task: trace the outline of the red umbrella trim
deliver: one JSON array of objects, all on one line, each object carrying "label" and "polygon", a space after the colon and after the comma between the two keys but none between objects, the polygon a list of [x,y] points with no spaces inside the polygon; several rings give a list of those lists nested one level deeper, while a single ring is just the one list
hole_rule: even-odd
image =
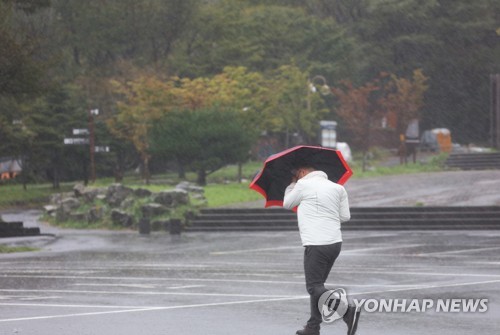
[{"label": "red umbrella trim", "polygon": [[[346,168],[346,172],[341,179],[338,180],[337,184],[343,185],[353,174],[353,172],[345,160],[341,152],[337,150],[328,148],[317,147],[313,146],[297,146],[276,154],[269,156],[264,163],[264,167],[255,178],[254,178],[249,187],[254,190],[261,194],[265,198],[267,198],[267,194],[259,185],[255,184],[262,174],[264,170],[267,163],[275,159],[285,155],[300,148],[306,147],[309,148],[320,148],[323,150],[328,150],[336,152],[345,168]],[[283,206],[283,201],[277,200],[273,200],[267,201],[266,199],[265,207],[278,206]]]}]

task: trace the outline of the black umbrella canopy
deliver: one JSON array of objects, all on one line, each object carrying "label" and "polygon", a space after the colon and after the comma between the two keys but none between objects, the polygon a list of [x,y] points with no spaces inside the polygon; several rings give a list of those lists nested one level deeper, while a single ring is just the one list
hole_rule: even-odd
[{"label": "black umbrella canopy", "polygon": [[316,169],[325,172],[330,180],[340,184],[344,184],[352,174],[352,171],[339,151],[327,148],[311,146],[297,146],[286,150],[271,156],[265,161],[264,166],[260,174],[256,176],[250,185],[250,187],[263,195],[266,199],[266,207],[273,206],[282,206],[286,187],[291,183],[292,175],[291,171],[299,166],[310,165]]}]

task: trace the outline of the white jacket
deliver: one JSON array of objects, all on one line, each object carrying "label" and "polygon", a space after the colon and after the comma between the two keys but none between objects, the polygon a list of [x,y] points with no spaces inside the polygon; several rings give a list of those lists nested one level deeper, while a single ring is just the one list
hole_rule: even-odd
[{"label": "white jacket", "polygon": [[285,193],[283,207],[288,209],[292,209],[298,205],[298,221],[301,239],[303,246],[312,245],[327,245],[342,241],[341,228],[341,223],[350,220],[350,213],[347,193],[344,187],[329,180],[326,174],[322,171],[313,171],[302,178],[296,183],[292,183],[286,188]]}]

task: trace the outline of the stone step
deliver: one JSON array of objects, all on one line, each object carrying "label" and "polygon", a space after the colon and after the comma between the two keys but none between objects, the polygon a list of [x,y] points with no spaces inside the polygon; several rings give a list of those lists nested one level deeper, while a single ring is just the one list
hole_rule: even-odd
[{"label": "stone step", "polygon": [[[400,207],[350,207],[351,215],[379,213],[387,214],[394,213],[398,214],[402,213],[406,214],[411,213],[437,213],[441,212],[464,213],[471,213],[469,212],[479,213],[488,212],[500,214],[500,206],[426,206],[418,207],[414,206],[410,207]],[[231,214],[242,215],[246,214],[253,215],[290,215],[295,216],[296,214],[289,210],[278,207],[273,207],[269,208],[215,208],[203,209],[200,211],[200,215]]]},{"label": "stone step", "polygon": [[444,164],[448,167],[455,168],[459,168],[465,170],[475,170],[500,169],[500,153],[469,153],[467,154],[451,154],[447,159]]},{"label": "stone step", "polygon": [[[343,230],[350,230],[373,229],[379,230],[388,229],[500,229],[500,206],[454,207],[372,207],[351,208],[351,220],[341,226]],[[298,229],[296,214],[283,208],[263,209],[232,209],[221,208],[202,210],[186,229],[188,231],[219,231],[294,230]]]},{"label": "stone step", "polygon": [[[458,212],[448,211],[446,212],[438,212],[430,213],[422,212],[420,213],[416,212],[400,213],[402,212],[386,213],[368,213],[351,213],[351,220],[389,219],[393,218],[398,219],[437,219],[441,218],[445,219],[456,218],[475,218],[479,217],[486,218],[497,218],[500,216],[500,212],[491,211],[489,212],[483,212],[479,211],[475,212]],[[206,221],[237,221],[241,220],[262,221],[287,221],[296,219],[296,214],[292,213],[288,214],[283,213],[269,214],[255,214],[247,213],[245,214],[204,214],[197,217],[195,221],[197,222]]]},{"label": "stone step", "polygon": [[40,229],[37,227],[24,227],[22,222],[6,222],[0,221],[0,238],[3,237],[29,236],[35,236],[40,235]]},{"label": "stone step", "polygon": [[26,228],[16,228],[5,230],[0,230],[0,238],[3,237],[13,237],[32,236],[36,236],[40,235],[40,229],[37,227],[30,227]]}]

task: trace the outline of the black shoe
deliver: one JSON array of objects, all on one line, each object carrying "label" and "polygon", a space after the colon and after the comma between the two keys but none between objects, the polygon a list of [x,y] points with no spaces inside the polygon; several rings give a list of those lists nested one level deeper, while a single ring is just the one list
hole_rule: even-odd
[{"label": "black shoe", "polygon": [[349,305],[346,313],[343,318],[344,322],[346,322],[348,328],[347,335],[355,335],[360,315],[361,309],[360,307],[352,306],[354,305]]},{"label": "black shoe", "polygon": [[318,335],[320,334],[319,330],[319,326],[317,329],[310,328],[310,327],[306,325],[305,327],[304,325],[304,329],[296,331],[296,335]]}]

